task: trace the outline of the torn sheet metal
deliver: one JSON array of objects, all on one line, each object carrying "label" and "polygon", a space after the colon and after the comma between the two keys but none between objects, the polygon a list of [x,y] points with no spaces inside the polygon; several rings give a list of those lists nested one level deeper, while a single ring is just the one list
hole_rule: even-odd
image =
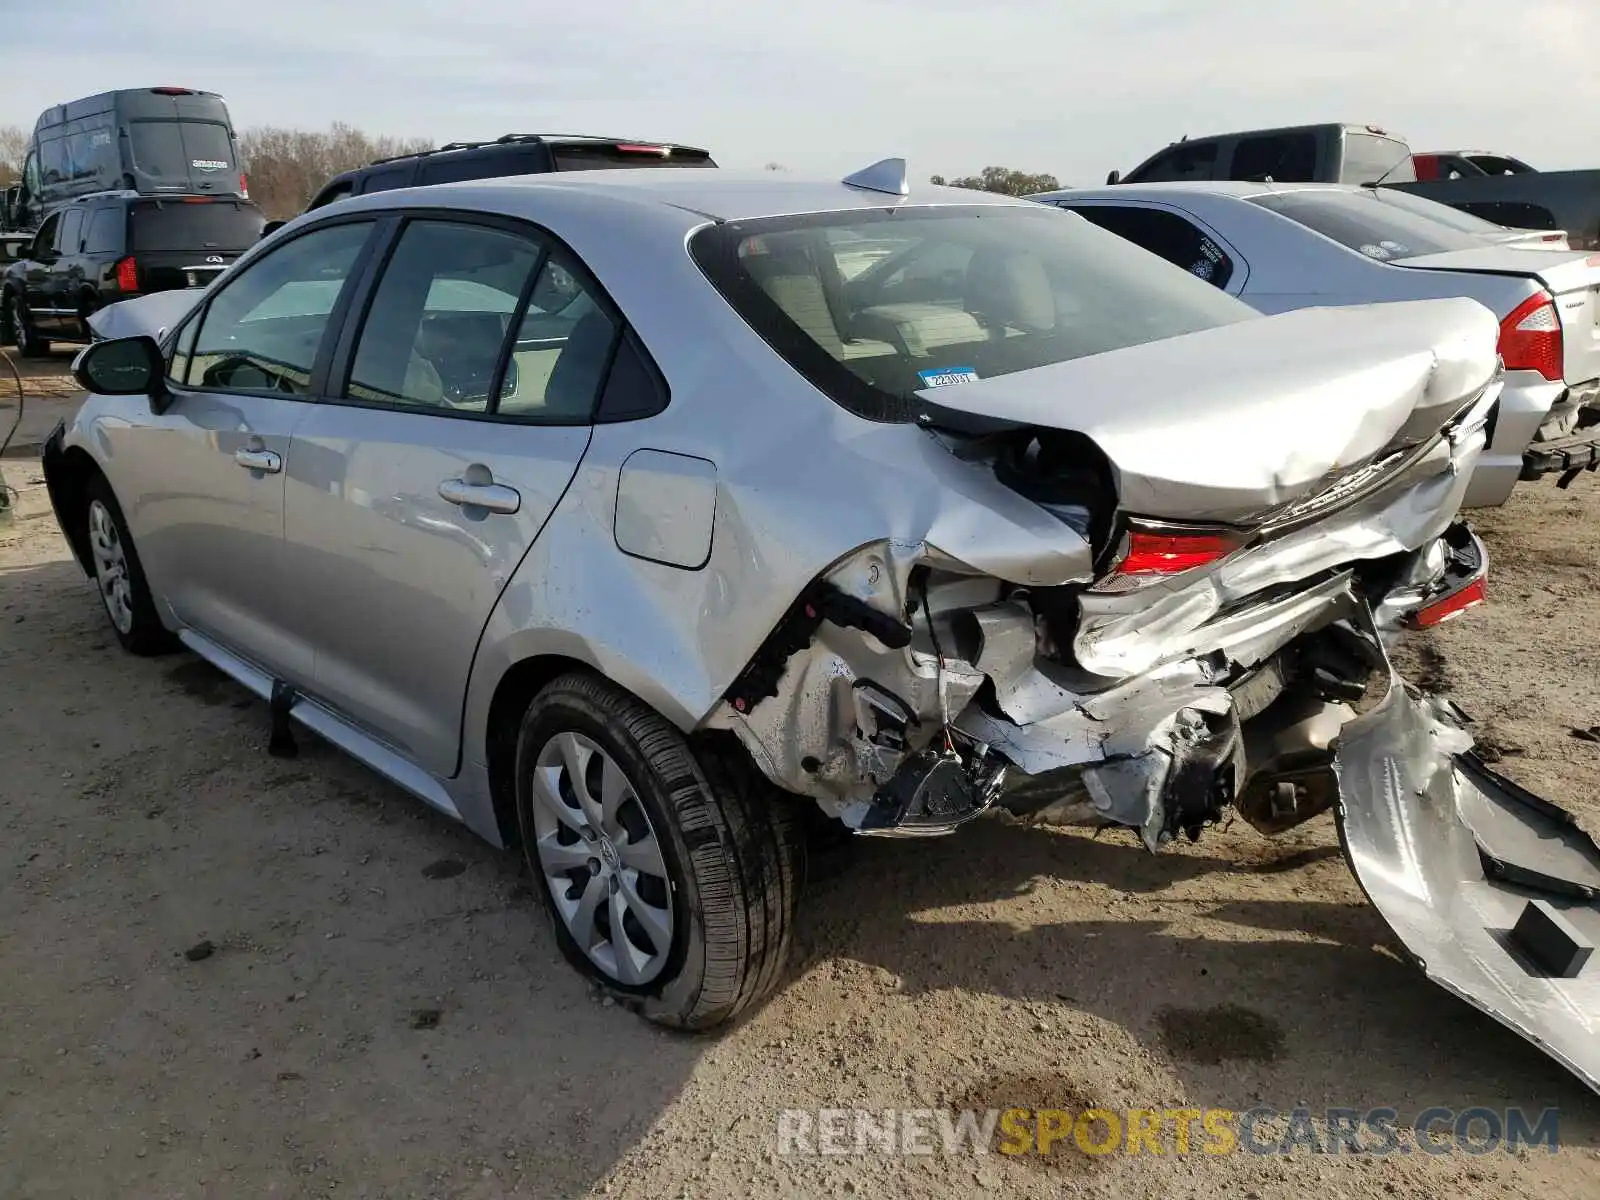
[{"label": "torn sheet metal", "polygon": [[1410,696],[1398,676],[1392,675],[1388,695],[1374,710],[1344,727],[1334,761],[1340,788],[1339,829],[1349,863],[1367,895],[1429,978],[1535,1043],[1600,1093],[1600,962],[1591,953],[1600,940],[1600,849],[1563,811],[1535,798],[1488,769],[1468,753],[1472,739],[1436,705]]},{"label": "torn sheet metal", "polygon": [[96,340],[107,340],[142,335],[161,340],[172,327],[191,311],[205,293],[204,287],[161,291],[107,305],[89,316],[88,321],[91,333]]}]

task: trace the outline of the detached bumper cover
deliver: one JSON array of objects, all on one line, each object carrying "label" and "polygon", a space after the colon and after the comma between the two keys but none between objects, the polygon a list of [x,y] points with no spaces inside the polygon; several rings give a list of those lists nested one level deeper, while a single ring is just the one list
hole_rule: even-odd
[{"label": "detached bumper cover", "polygon": [[1600,960],[1591,954],[1600,939],[1600,849],[1569,815],[1490,771],[1470,753],[1471,739],[1438,702],[1411,698],[1398,676],[1392,676],[1389,694],[1374,710],[1343,727],[1336,751],[1341,839],[1351,867],[1369,898],[1429,978],[1535,1043],[1600,1093]]}]

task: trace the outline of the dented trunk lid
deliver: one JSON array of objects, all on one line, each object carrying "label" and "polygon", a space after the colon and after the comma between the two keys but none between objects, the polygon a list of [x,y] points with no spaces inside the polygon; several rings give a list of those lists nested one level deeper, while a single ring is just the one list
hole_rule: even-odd
[{"label": "dented trunk lid", "polygon": [[1246,524],[1283,505],[1315,493],[1390,449],[1429,440],[1494,377],[1498,367],[1496,317],[1476,300],[1447,299],[1377,305],[1304,310],[1232,324],[993,378],[920,391],[931,423],[962,417],[1079,432],[1094,441],[1116,468],[1121,508],[1142,517]]}]

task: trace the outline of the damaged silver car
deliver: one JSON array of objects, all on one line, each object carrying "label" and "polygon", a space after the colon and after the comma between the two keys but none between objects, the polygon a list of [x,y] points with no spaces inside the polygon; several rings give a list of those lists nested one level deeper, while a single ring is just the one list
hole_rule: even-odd
[{"label": "damaged silver car", "polygon": [[685,171],[583,173],[385,192],[303,216],[251,251],[163,336],[106,340],[79,356],[78,377],[96,393],[46,448],[46,475],[60,520],[125,646],[142,653],[184,644],[270,701],[273,752],[292,753],[297,724],[332,741],[496,844],[521,846],[571,961],[655,1021],[704,1029],[747,1009],[779,982],[801,874],[805,811],[866,835],[945,835],[1000,803],[1133,829],[1153,851],[1237,813],[1272,832],[1336,809],[1354,868],[1376,904],[1438,980],[1553,1049],[1594,1082],[1594,986],[1579,961],[1595,936],[1593,844],[1540,840],[1557,816],[1472,764],[1458,718],[1394,680],[1386,648],[1407,629],[1447,620],[1484,598],[1485,548],[1455,517],[1502,387],[1494,316],[1466,299],[1265,316],[1090,224],[1027,201],[938,188],[911,196],[895,159],[836,183]]}]

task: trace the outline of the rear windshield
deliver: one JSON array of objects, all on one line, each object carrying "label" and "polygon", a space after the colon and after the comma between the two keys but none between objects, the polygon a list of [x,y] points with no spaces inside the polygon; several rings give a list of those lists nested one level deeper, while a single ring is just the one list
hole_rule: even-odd
[{"label": "rear windshield", "polygon": [[789,363],[842,406],[871,420],[905,421],[920,409],[917,391],[994,377],[1248,319],[1259,314],[1205,281],[1072,214],[1044,205],[857,210],[709,225],[690,240],[694,259],[732,306]]},{"label": "rear windshield", "polygon": [[1386,188],[1381,188],[1372,193],[1384,205],[1411,212],[1417,215],[1477,237],[1495,238],[1506,233],[1505,227],[1466,212],[1410,192]]},{"label": "rear windshield", "polygon": [[668,153],[661,153],[662,148],[643,144],[631,148],[629,143],[565,144],[550,145],[555,171],[664,167],[716,167],[707,151],[680,147],[667,147]]},{"label": "rear windshield", "polygon": [[226,127],[215,122],[178,120],[137,120],[130,123],[130,136],[134,161],[141,170],[163,178],[204,180],[212,176],[229,191],[237,186],[231,138]]},{"label": "rear windshield", "polygon": [[265,220],[260,210],[250,203],[219,201],[190,202],[174,200],[136,203],[129,208],[129,249],[133,252],[198,251],[242,252],[260,239]]},{"label": "rear windshield", "polygon": [[1351,184],[1386,182],[1415,182],[1416,176],[1410,149],[1405,143],[1386,137],[1366,133],[1347,131],[1344,140],[1344,159],[1340,182]]},{"label": "rear windshield", "polygon": [[1483,246],[1482,237],[1387,202],[1371,190],[1347,191],[1302,191],[1252,197],[1251,202],[1263,206],[1349,248],[1382,262]]}]

